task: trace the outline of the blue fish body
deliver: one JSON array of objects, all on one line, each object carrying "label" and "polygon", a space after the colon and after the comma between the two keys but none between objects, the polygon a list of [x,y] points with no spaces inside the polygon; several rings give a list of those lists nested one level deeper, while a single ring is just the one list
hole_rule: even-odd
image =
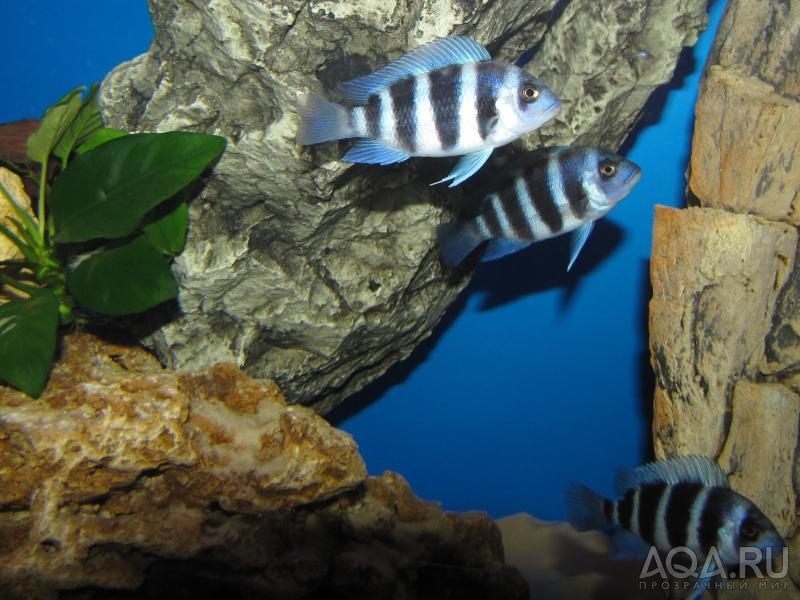
[{"label": "blue fish body", "polygon": [[[568,520],[577,531],[596,529],[613,533],[619,530],[637,538],[645,549],[650,545],[663,555],[676,548],[685,548],[693,553],[701,569],[713,548],[720,562],[711,568],[736,566],[740,558],[740,547],[759,548],[764,556],[769,551],[775,557],[783,550],[784,542],[772,523],[753,502],[730,488],[726,475],[713,459],[701,456],[685,456],[649,463],[640,467],[619,471],[615,491],[622,497],[617,500],[606,499],[581,484],[573,483],[568,487],[566,501]],[[702,573],[698,581],[704,585],[711,577]],[[696,597],[702,595],[704,588],[702,584]]]},{"label": "blue fish body", "polygon": [[572,266],[588,237],[594,222],[613,208],[638,182],[641,172],[637,165],[613,153],[590,147],[553,147],[534,152],[526,156],[523,167],[511,169],[498,178],[493,188],[483,199],[480,213],[469,219],[440,225],[437,229],[437,236],[444,264],[454,268],[484,242],[489,241],[482,260],[493,260],[524,248],[534,242],[574,231],[568,270]]},{"label": "blue fish body", "polygon": [[426,44],[372,74],[341,84],[341,88],[353,106],[345,106],[313,96],[300,96],[298,110],[301,120],[297,135],[298,143],[305,145],[346,138],[362,138],[342,158],[347,162],[389,164],[403,161],[412,156],[444,157],[463,156],[449,175],[436,183],[449,182],[451,187],[465,180],[480,168],[494,149],[540,127],[555,116],[560,108],[560,101],[545,84],[514,65],[492,60],[484,47],[467,38],[451,37]]}]

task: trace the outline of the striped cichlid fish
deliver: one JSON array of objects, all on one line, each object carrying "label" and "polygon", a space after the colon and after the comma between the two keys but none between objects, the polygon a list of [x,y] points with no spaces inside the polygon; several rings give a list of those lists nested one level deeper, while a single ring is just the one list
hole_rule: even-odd
[{"label": "striped cichlid fish", "polygon": [[341,84],[341,89],[353,106],[345,106],[312,96],[299,96],[298,109],[301,120],[297,136],[298,144],[305,145],[347,138],[362,138],[344,155],[343,160],[351,162],[386,164],[401,162],[412,156],[462,156],[449,175],[436,183],[450,182],[451,187],[463,182],[482,166],[494,149],[538,128],[555,116],[560,108],[560,101],[546,85],[517,66],[493,60],[483,46],[467,38],[451,37],[428,43],[373,73]]},{"label": "striped cichlid fish", "polygon": [[701,568],[714,547],[721,563],[714,566],[729,567],[739,563],[741,547],[760,548],[763,556],[770,548],[774,557],[781,552],[784,542],[772,523],[753,502],[731,489],[724,471],[712,459],[701,456],[687,456],[648,463],[638,468],[621,470],[617,475],[616,490],[623,498],[616,500],[606,499],[580,484],[573,483],[568,487],[566,501],[568,520],[577,531],[596,529],[612,531],[624,530],[664,554],[675,548],[687,548],[694,552]]},{"label": "striped cichlid fish", "polygon": [[480,211],[471,219],[438,225],[437,235],[444,263],[454,268],[485,241],[489,241],[482,260],[493,260],[519,250],[535,242],[573,231],[570,260],[567,269],[571,268],[591,231],[594,221],[605,215],[619,201],[629,193],[640,177],[641,171],[636,164],[610,152],[588,147],[553,147],[534,152],[524,157],[524,167],[509,169],[483,199]]}]

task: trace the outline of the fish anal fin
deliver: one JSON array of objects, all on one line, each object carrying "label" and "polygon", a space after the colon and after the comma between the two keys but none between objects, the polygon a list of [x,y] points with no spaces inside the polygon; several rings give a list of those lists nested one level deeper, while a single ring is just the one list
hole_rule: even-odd
[{"label": "fish anal fin", "polygon": [[530,245],[533,242],[503,238],[495,238],[488,243],[484,252],[481,260],[485,262],[498,259],[519,251]]},{"label": "fish anal fin", "polygon": [[377,164],[386,165],[406,161],[410,155],[402,151],[387,147],[379,142],[371,139],[361,139],[342,157],[343,161],[356,163]]}]

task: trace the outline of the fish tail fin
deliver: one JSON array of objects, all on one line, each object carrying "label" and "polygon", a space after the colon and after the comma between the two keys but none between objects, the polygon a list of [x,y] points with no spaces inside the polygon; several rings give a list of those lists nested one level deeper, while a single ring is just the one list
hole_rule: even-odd
[{"label": "fish tail fin", "polygon": [[473,251],[478,247],[483,240],[471,223],[454,223],[443,223],[437,226],[437,237],[443,261],[446,266],[450,268],[455,268]]},{"label": "fish tail fin", "polygon": [[594,529],[601,529],[610,525],[604,514],[603,506],[605,499],[587,487],[577,482],[572,482],[567,485],[566,496],[566,505],[567,519],[574,529],[579,532]]},{"label": "fish tail fin", "polygon": [[298,113],[301,118],[296,137],[298,144],[307,145],[352,137],[356,135],[350,124],[349,109],[339,104],[325,100],[316,96],[300,94],[298,98]]}]

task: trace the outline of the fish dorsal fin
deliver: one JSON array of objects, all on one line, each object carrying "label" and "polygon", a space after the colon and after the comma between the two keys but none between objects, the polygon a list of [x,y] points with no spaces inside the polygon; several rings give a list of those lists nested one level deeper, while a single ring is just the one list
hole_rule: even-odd
[{"label": "fish dorsal fin", "polygon": [[624,495],[628,490],[655,483],[664,483],[671,485],[690,482],[699,483],[711,487],[729,487],[726,474],[716,462],[708,457],[696,455],[691,455],[652,462],[639,467],[620,470],[616,479],[616,490],[619,495]]},{"label": "fish dorsal fin", "polygon": [[359,104],[366,103],[370,95],[410,75],[415,75],[452,65],[486,61],[492,59],[489,53],[483,46],[468,38],[462,37],[449,37],[430,42],[410,52],[373,73],[340,84],[341,91],[353,102]]}]

